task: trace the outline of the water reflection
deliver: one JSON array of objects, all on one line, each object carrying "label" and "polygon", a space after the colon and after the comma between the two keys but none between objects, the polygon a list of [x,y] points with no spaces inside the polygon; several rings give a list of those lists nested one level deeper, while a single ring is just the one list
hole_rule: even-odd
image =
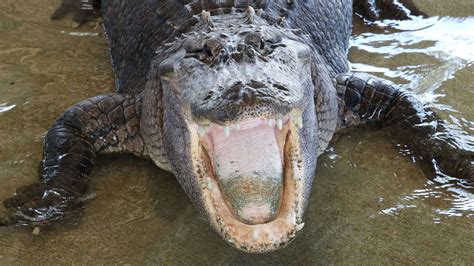
[{"label": "water reflection", "polygon": [[86,36],[99,36],[99,33],[97,32],[80,32],[74,31],[70,32],[64,31],[60,31],[60,33],[64,34],[68,34],[72,36],[81,36],[79,37]]},{"label": "water reflection", "polygon": [[[396,21],[386,20],[373,24],[384,29],[384,33],[375,33],[367,32],[354,36],[351,40],[353,48],[382,56],[383,58],[397,60],[398,57],[415,54],[411,62],[406,62],[391,69],[380,66],[358,63],[353,63],[352,67],[354,71],[377,72],[383,73],[388,78],[401,78],[406,81],[403,86],[408,89],[414,89],[425,102],[432,102],[438,97],[443,96],[441,92],[434,93],[446,80],[453,78],[456,72],[474,63],[474,51],[472,47],[474,43],[474,17],[465,18],[439,17],[432,17],[427,19],[417,18],[411,21]],[[418,61],[421,54],[430,57],[423,59],[427,61],[424,65]]]},{"label": "water reflection", "polygon": [[[443,98],[457,89],[445,84],[465,68],[471,68],[474,64],[474,17],[463,18],[443,17],[432,17],[430,18],[415,18],[411,21],[394,21],[388,20],[376,22],[371,26],[378,28],[378,33],[362,31],[352,37],[351,66],[354,71],[372,72],[372,73],[394,81],[399,84],[405,89],[415,92],[424,103],[434,108],[448,122],[449,136],[438,136],[456,139],[452,144],[459,148],[474,152],[474,124],[472,112],[461,112],[449,102],[445,103]],[[402,195],[390,206],[384,206],[378,213],[382,215],[396,216],[407,209],[416,208],[419,201],[440,199],[450,203],[448,208],[432,207],[433,222],[437,224],[450,217],[474,217],[474,201],[473,186],[464,181],[457,180],[438,171],[435,179],[426,181],[422,188],[415,188],[410,192]],[[474,99],[471,91],[467,89],[464,101],[469,102]],[[411,156],[411,151],[399,147],[400,152],[407,156]],[[473,71],[468,71],[469,76]]]},{"label": "water reflection", "polygon": [[10,110],[11,110],[17,106],[14,104],[10,104],[10,105],[6,103],[2,103],[1,105],[0,103],[0,113],[9,111]]},{"label": "water reflection", "polygon": [[440,208],[433,204],[432,212],[433,216],[433,222],[436,224],[442,223],[443,219],[451,217],[458,217],[465,216],[468,218],[474,217],[474,194],[471,192],[474,187],[465,184],[461,185],[463,183],[446,176],[444,177],[440,176],[443,174],[439,174],[433,181],[427,181],[422,188],[415,189],[409,193],[399,197],[396,206],[385,208],[380,211],[380,214],[395,216],[405,209],[417,207],[416,202],[427,200],[441,199],[450,203],[449,208]]}]

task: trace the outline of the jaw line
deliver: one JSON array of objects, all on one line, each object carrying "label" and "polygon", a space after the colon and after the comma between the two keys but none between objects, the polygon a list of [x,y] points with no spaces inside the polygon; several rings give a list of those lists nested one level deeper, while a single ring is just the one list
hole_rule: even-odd
[{"label": "jaw line", "polygon": [[283,148],[284,160],[284,189],[282,203],[278,214],[272,221],[265,223],[252,225],[244,223],[237,219],[229,208],[224,199],[217,180],[214,174],[210,159],[205,148],[201,144],[195,127],[189,127],[191,135],[191,149],[193,161],[198,163],[193,164],[193,171],[199,180],[204,210],[207,217],[211,225],[219,235],[231,245],[240,250],[253,253],[260,253],[267,252],[281,248],[285,246],[295,237],[297,232],[303,228],[302,218],[304,207],[304,190],[302,178],[304,176],[298,134],[299,129],[290,122],[286,136],[286,140]]}]

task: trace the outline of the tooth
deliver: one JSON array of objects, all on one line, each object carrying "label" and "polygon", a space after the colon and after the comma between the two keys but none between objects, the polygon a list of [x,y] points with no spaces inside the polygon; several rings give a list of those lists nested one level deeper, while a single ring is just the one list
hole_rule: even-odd
[{"label": "tooth", "polygon": [[273,126],[275,123],[275,119],[268,119],[268,121],[267,121],[269,126]]},{"label": "tooth", "polygon": [[288,214],[288,219],[291,221],[296,221],[296,213],[294,212],[292,212]]},{"label": "tooth", "polygon": [[297,224],[295,228],[297,232],[298,231],[301,231],[303,228],[305,224],[303,223],[299,223],[301,224]]},{"label": "tooth", "polygon": [[236,130],[240,130],[240,123],[236,123],[236,127],[235,125]]},{"label": "tooth", "polygon": [[283,126],[283,120],[280,118],[279,117],[276,121],[277,128],[281,130]]},{"label": "tooth", "polygon": [[204,136],[207,132],[207,129],[203,126],[199,126],[198,133],[200,137]]},{"label": "tooth", "polygon": [[230,127],[229,126],[225,126],[224,129],[224,135],[225,137],[229,137],[230,135]]},{"label": "tooth", "polygon": [[297,128],[301,128],[303,127],[303,123],[302,116],[300,115],[296,116],[294,118],[294,123]]},{"label": "tooth", "polygon": [[213,186],[210,180],[208,180],[208,185],[207,183],[208,190],[212,190],[213,188]]},{"label": "tooth", "polygon": [[257,231],[253,231],[252,237],[254,241],[257,241],[259,239],[259,235]]}]

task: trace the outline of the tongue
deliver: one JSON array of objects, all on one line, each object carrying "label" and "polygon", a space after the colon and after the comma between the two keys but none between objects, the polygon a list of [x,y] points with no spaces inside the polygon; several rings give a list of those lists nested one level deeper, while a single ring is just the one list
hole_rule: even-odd
[{"label": "tongue", "polygon": [[275,128],[255,120],[242,125],[241,129],[232,131],[229,137],[225,137],[222,129],[210,131],[210,136],[213,141],[213,161],[214,169],[226,202],[240,220],[248,224],[256,224],[268,222],[278,214],[283,185],[283,169],[282,156],[275,135]]}]

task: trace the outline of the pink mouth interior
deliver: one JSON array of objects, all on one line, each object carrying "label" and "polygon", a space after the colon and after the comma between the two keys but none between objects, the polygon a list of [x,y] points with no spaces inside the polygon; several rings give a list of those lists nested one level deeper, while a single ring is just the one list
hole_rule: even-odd
[{"label": "pink mouth interior", "polygon": [[282,197],[284,170],[282,142],[278,140],[282,134],[280,130],[273,125],[269,126],[265,119],[255,118],[242,122],[239,129],[232,129],[230,134],[226,137],[222,126],[212,125],[207,134],[201,140],[210,157],[215,175],[218,180],[219,186],[230,208],[239,219],[248,224],[255,224],[268,222],[278,214],[280,203]]},{"label": "pink mouth interior", "polygon": [[242,125],[240,130],[233,130],[228,138],[224,136],[223,130],[217,129],[209,131],[214,147],[214,165],[216,174],[221,178],[229,177],[235,175],[258,173],[263,175],[268,174],[282,174],[282,169],[283,165],[281,152],[276,140],[274,128],[267,125],[260,119],[256,119]]}]

